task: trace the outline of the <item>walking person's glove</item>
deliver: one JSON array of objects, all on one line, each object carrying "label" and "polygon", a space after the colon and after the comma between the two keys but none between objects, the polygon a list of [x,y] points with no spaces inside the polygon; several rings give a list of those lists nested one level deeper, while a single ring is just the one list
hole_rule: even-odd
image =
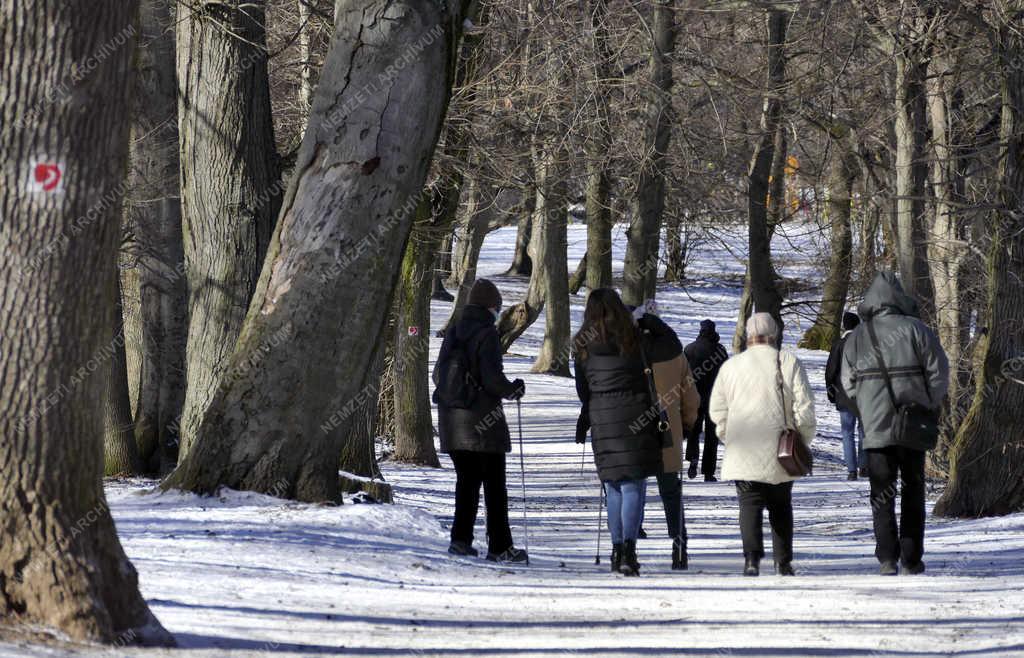
[{"label": "walking person's glove", "polygon": [[525,382],[521,378],[517,378],[512,383],[513,387],[512,392],[508,395],[508,399],[513,400],[520,400],[525,394]]}]

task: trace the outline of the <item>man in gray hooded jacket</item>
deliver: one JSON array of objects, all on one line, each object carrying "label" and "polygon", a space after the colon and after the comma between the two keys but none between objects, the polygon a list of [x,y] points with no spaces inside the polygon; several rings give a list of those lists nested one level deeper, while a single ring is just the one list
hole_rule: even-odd
[{"label": "man in gray hooded jacket", "polygon": [[[858,409],[865,433],[864,446],[867,453],[876,553],[883,575],[897,575],[899,560],[907,573],[916,574],[925,571],[922,560],[925,518],[925,451],[934,448],[934,441],[900,440],[893,432],[898,407],[914,404],[938,411],[947,392],[949,371],[948,360],[937,336],[919,317],[917,302],[904,292],[897,278],[890,272],[879,272],[858,309],[863,322],[847,339],[843,353],[841,379],[843,387]],[[870,334],[872,328],[892,386],[891,395]],[[898,477],[901,481],[901,520],[898,528],[895,510],[896,486]]]}]

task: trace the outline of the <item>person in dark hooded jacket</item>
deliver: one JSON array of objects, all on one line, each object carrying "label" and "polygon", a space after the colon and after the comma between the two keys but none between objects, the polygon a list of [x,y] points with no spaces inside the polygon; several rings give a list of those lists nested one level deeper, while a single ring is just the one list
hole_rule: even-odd
[{"label": "person in dark hooded jacket", "polygon": [[592,290],[588,297],[582,326],[574,339],[576,389],[582,405],[576,429],[576,442],[585,443],[588,430],[591,434],[595,462],[607,499],[609,531],[612,537],[612,570],[632,577],[639,574],[636,546],[645,498],[645,480],[663,472],[662,454],[663,446],[657,422],[649,422],[648,414],[653,405],[641,355],[641,334],[630,313],[614,290],[604,288]]},{"label": "person in dark hooded jacket", "polygon": [[848,471],[848,480],[857,480],[859,471],[860,476],[867,476],[867,458],[864,449],[864,427],[858,418],[855,406],[843,388],[840,379],[843,351],[847,338],[860,323],[860,318],[856,313],[844,312],[842,320],[842,333],[832,346],[825,370],[826,391],[829,401],[835,404],[840,416],[844,458]]},{"label": "person in dark hooded jacket", "polygon": [[[894,422],[902,406],[915,405],[938,411],[947,392],[949,372],[948,360],[936,334],[919,318],[917,302],[904,292],[899,280],[890,272],[879,272],[858,308],[862,323],[847,337],[843,352],[841,378],[842,387],[858,411],[865,430],[864,446],[867,454],[877,558],[883,575],[897,575],[900,560],[905,571],[912,574],[922,573],[925,567],[922,561],[925,519],[925,452],[935,446],[935,437],[915,433],[903,438],[894,433]],[[901,522],[898,528],[895,510],[896,479],[901,479]],[[882,367],[883,363],[891,384],[891,394]]]},{"label": "person in dark hooded jacket", "polygon": [[506,478],[506,453],[511,450],[511,437],[502,406],[502,399],[519,399],[525,392],[524,380],[509,381],[503,372],[502,352],[495,323],[502,305],[501,293],[490,280],[478,279],[471,290],[467,305],[458,321],[445,335],[438,358],[438,365],[450,358],[455,348],[462,349],[468,356],[471,374],[480,387],[470,408],[454,408],[438,403],[439,431],[441,452],[449,454],[456,471],[455,511],[449,554],[477,556],[478,552],[472,547],[481,486],[483,486],[487,512],[488,560],[500,562],[526,562],[526,552],[514,547],[509,523]]},{"label": "person in dark hooded jacket", "polygon": [[701,464],[701,471],[706,481],[711,482],[717,481],[714,476],[717,465],[717,455],[719,442],[715,423],[711,421],[708,412],[708,406],[714,384],[720,369],[728,357],[728,353],[722,344],[714,322],[707,318],[700,323],[700,331],[696,340],[685,347],[684,352],[694,378],[701,401],[697,422],[688,433],[685,459],[689,461],[688,478],[693,479],[697,474],[701,432],[704,437],[704,452]]}]

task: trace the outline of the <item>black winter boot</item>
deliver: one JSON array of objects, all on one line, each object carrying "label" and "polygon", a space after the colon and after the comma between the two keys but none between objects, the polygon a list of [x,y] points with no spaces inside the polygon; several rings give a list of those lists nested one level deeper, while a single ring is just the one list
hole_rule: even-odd
[{"label": "black winter boot", "polygon": [[759,566],[760,558],[752,554],[746,556],[745,562],[744,575],[754,577],[759,576]]},{"label": "black winter boot", "polygon": [[680,570],[684,571],[688,569],[688,559],[686,547],[684,543],[677,539],[673,540],[672,553],[672,570]]},{"label": "black winter boot", "polygon": [[626,576],[638,576],[640,567],[637,559],[636,546],[636,540],[625,540],[623,547],[622,563],[620,567],[619,572]]},{"label": "black winter boot", "polygon": [[786,562],[782,563],[776,563],[776,571],[777,575],[784,576],[795,576],[795,571],[791,562]]},{"label": "black winter boot", "polygon": [[619,572],[622,563],[623,551],[623,546],[622,542],[617,544],[613,544],[611,556],[610,560],[611,564],[611,572],[615,573]]}]

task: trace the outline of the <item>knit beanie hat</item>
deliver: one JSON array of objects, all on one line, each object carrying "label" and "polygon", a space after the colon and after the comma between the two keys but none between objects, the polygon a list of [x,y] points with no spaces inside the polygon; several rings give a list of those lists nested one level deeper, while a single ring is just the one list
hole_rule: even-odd
[{"label": "knit beanie hat", "polygon": [[706,319],[700,322],[700,329],[699,333],[702,335],[708,335],[716,333],[716,326],[714,322],[710,319]]},{"label": "knit beanie hat", "polygon": [[502,297],[496,286],[490,281],[486,279],[477,279],[472,287],[467,304],[479,306],[486,308],[502,308]]}]

